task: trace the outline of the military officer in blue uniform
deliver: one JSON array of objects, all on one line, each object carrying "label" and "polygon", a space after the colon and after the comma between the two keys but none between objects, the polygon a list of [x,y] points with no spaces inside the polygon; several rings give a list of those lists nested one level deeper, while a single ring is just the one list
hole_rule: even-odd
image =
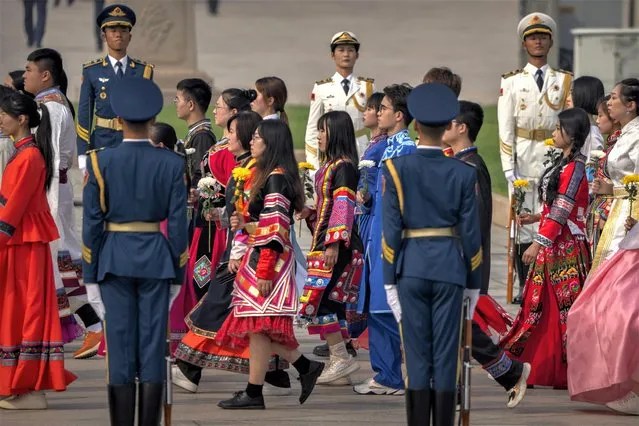
[{"label": "military officer in blue uniform", "polygon": [[108,46],[108,54],[104,56],[83,64],[82,81],[76,125],[78,161],[80,169],[86,170],[86,150],[117,146],[122,140],[122,129],[110,104],[111,88],[117,81],[123,78],[134,78],[153,79],[153,65],[127,56],[127,49],[131,39],[131,31],[136,22],[136,16],[133,10],[125,5],[117,4],[112,4],[104,8],[97,18],[97,26],[101,29],[102,35]]},{"label": "military officer in blue uniform", "polygon": [[[84,187],[83,256],[84,280],[91,287],[98,285],[105,312],[104,318],[107,347],[108,395],[112,425],[126,426],[134,424],[137,389],[138,393],[139,425],[159,425],[165,370],[164,361],[169,305],[179,290],[188,256],[185,171],[183,159],[171,151],[154,147],[148,139],[149,125],[162,108],[163,98],[159,87],[150,80],[122,79],[113,85],[110,92],[111,107],[123,128],[124,138],[121,144],[113,148],[103,148],[89,152],[86,182]],[[168,219],[167,238],[160,231],[160,223]]]},{"label": "military officer in blue uniform", "polygon": [[470,296],[472,310],[479,296],[480,282],[480,266],[482,259],[479,221],[475,195],[476,173],[474,168],[459,160],[444,156],[441,147],[441,137],[459,111],[459,104],[453,91],[440,83],[427,83],[413,89],[407,100],[409,112],[414,116],[419,136],[419,145],[415,153],[385,161],[383,165],[383,230],[382,249],[384,261],[384,279],[388,302],[400,326],[403,340],[407,373],[406,382],[406,394],[408,425],[423,425],[452,426],[454,421],[461,318],[463,299]]}]

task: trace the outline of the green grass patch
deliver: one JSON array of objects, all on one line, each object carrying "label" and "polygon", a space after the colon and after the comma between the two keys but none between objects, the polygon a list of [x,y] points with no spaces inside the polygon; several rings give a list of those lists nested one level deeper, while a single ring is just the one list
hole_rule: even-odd
[{"label": "green grass patch", "polygon": [[[507,190],[507,186],[501,166],[500,157],[497,119],[496,114],[496,106],[489,106],[484,108],[485,117],[483,126],[476,143],[482,156],[486,163],[491,175],[493,191],[506,196]],[[300,149],[304,148],[304,140],[308,115],[308,107],[296,105],[287,107],[287,113],[296,148]],[[175,108],[172,104],[164,108],[158,117],[158,121],[166,122],[174,127],[179,138],[183,138],[186,135],[187,127],[184,121],[180,120],[176,117]],[[219,138],[222,134],[222,129],[215,127],[215,133]]]}]

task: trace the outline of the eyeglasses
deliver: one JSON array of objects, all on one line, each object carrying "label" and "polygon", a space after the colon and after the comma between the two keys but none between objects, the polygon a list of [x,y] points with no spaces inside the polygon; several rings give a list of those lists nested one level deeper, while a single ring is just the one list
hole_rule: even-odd
[{"label": "eyeglasses", "polygon": [[386,112],[384,111],[389,110],[393,111],[395,110],[391,107],[388,107],[382,104],[381,103],[379,110],[381,112]]}]

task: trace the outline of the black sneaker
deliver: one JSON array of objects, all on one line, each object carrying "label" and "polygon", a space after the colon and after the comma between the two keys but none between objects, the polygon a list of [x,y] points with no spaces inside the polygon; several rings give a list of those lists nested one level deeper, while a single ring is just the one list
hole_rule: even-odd
[{"label": "black sneaker", "polygon": [[326,364],[319,362],[311,360],[310,363],[310,367],[308,373],[299,376],[298,381],[299,379],[302,388],[301,393],[299,398],[300,404],[303,404],[308,398],[312,392],[319,377],[322,373]]},{"label": "black sneaker", "polygon": [[346,343],[346,347],[347,351],[352,357],[356,357],[357,356],[357,352],[353,345],[352,346],[352,341],[350,341]]},{"label": "black sneaker", "polygon": [[249,397],[246,391],[239,391],[234,393],[232,398],[218,402],[218,407],[225,409],[265,409],[264,398],[261,396],[253,398]]}]

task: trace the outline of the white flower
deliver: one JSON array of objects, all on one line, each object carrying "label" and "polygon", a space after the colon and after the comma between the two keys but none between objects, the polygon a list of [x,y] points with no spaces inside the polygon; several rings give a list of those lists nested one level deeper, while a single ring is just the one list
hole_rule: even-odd
[{"label": "white flower", "polygon": [[359,162],[359,168],[360,170],[366,168],[371,168],[376,166],[376,164],[374,161],[370,160],[363,160]]},{"label": "white flower", "polygon": [[215,186],[217,182],[213,177],[207,176],[208,177],[204,177],[199,180],[197,185],[198,189],[203,190],[211,188]]},{"label": "white flower", "polygon": [[195,153],[197,151],[193,148],[188,148],[185,150],[186,154],[187,155],[191,155]]},{"label": "white flower", "polygon": [[600,150],[592,150],[590,153],[590,158],[593,159],[600,159],[604,157],[605,156],[605,152]]}]

